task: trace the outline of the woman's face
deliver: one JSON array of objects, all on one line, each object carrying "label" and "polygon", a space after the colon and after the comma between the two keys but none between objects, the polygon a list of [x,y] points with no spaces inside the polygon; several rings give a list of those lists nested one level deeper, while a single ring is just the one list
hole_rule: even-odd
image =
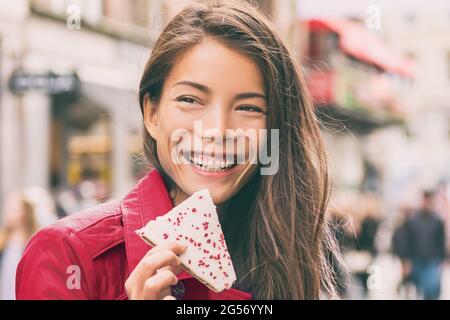
[{"label": "woman's face", "polygon": [[[266,119],[267,107],[262,75],[257,65],[248,56],[230,48],[216,40],[208,39],[186,51],[177,61],[165,81],[159,103],[156,107],[147,98],[145,104],[145,125],[151,136],[156,140],[159,161],[164,170],[177,185],[181,195],[175,199],[175,205],[192,193],[204,188],[209,189],[215,203],[219,204],[231,198],[249,179],[255,172],[258,166],[255,159],[263,139],[259,139],[259,131],[266,128]],[[257,135],[242,134],[251,132]]]}]

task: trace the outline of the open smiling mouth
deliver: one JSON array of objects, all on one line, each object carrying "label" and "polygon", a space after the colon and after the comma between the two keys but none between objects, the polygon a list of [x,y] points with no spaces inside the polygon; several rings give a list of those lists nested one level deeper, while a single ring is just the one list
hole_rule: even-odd
[{"label": "open smiling mouth", "polygon": [[197,169],[206,172],[216,173],[225,172],[234,168],[237,164],[237,155],[219,155],[221,156],[208,155],[202,153],[192,152],[190,153],[184,154],[185,159],[192,165]]}]

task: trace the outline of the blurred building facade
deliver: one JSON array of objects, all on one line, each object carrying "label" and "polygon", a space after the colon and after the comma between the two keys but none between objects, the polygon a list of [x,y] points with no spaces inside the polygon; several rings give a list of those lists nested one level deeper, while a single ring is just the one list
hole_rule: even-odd
[{"label": "blurred building facade", "polygon": [[[378,181],[378,191],[383,198],[384,212],[394,214],[403,201],[413,205],[419,200],[417,191],[423,188],[434,188],[443,180],[448,180],[450,176],[450,122],[449,118],[450,102],[449,90],[450,80],[450,59],[448,55],[450,44],[450,2],[438,0],[429,5],[424,5],[419,1],[355,1],[343,0],[337,2],[298,0],[298,13],[301,20],[330,21],[336,24],[336,19],[357,23],[368,35],[355,40],[354,46],[371,51],[382,60],[392,60],[393,64],[400,69],[408,65],[413,77],[405,77],[404,71],[378,66],[384,74],[384,80],[376,83],[376,88],[382,97],[386,98],[388,94],[397,100],[388,109],[397,113],[399,122],[377,128],[363,135],[351,128],[347,134],[342,134],[341,130],[328,131],[329,142],[337,185],[344,189],[358,191],[366,186],[368,176],[373,175],[372,181]],[[387,59],[384,50],[378,50],[374,44],[374,36],[380,39],[390,48],[405,58],[406,64],[397,59]],[[319,71],[311,81],[316,84],[324,83],[323,78],[329,67],[337,64],[316,63],[313,70]],[[370,84],[361,78],[361,71],[355,71],[359,74],[357,82],[368,101],[372,104],[378,100],[376,96],[368,94]],[[350,64],[351,69],[365,69],[366,76],[371,68],[361,67],[357,53],[350,60],[337,62],[341,69]],[[354,98],[348,96],[353,91],[348,88],[337,90],[338,94],[346,94],[347,102],[354,103]],[[370,128],[369,117],[365,114],[362,119],[363,127]],[[317,91],[323,94],[328,91],[316,86],[311,92]],[[308,43],[309,38],[304,38],[302,43]],[[342,123],[349,125],[348,120]]]},{"label": "blurred building facade", "polygon": [[[22,0],[3,4],[0,14],[1,137],[0,158],[1,195],[22,186],[36,185],[53,190],[74,186],[85,178],[98,180],[105,185],[104,192],[111,196],[120,196],[128,189],[145,169],[145,161],[139,159],[141,122],[137,98],[138,81],[152,45],[164,26],[189,0],[76,0]],[[363,1],[357,5],[345,0],[335,5],[319,1],[297,0],[279,1],[262,0],[253,2],[269,15],[307,72],[308,87],[318,106],[318,113],[340,118],[346,128],[332,125],[325,131],[331,156],[335,181],[341,190],[375,189],[394,205],[409,192],[404,187],[412,182],[430,187],[449,174],[450,147],[449,93],[446,89],[450,82],[450,56],[448,7],[430,6],[425,10],[405,9],[405,4],[393,4],[386,1],[375,1],[380,9],[381,25],[379,29],[369,30],[365,25],[368,14],[367,9],[375,3]],[[78,82],[76,92],[53,94],[40,90],[28,90],[18,93],[11,90],[10,81],[19,72],[32,76],[41,75],[74,76]],[[414,67],[384,58],[371,62],[370,52],[385,47],[415,61]],[[359,26],[359,37],[348,36],[355,31],[347,23]],[[385,45],[373,45],[383,39]]]},{"label": "blurred building facade", "polygon": [[[3,194],[20,187],[32,185],[55,191],[60,189],[73,187],[87,178],[99,182],[105,195],[117,196],[122,194],[133,184],[139,169],[139,162],[135,160],[141,125],[140,114],[137,98],[138,81],[153,41],[162,26],[155,17],[160,17],[159,7],[154,11],[149,1],[40,1],[28,1],[2,2],[0,11],[1,65],[1,178]],[[71,92],[49,92],[41,87],[39,82],[51,86],[48,75],[59,77],[72,75],[77,84]],[[23,76],[16,83],[29,88],[18,93],[14,91],[12,78],[19,73]],[[147,23],[155,23],[151,29]]]},{"label": "blurred building facade", "polygon": [[[145,171],[147,166],[141,154],[140,139],[142,123],[137,96],[137,90],[140,76],[153,44],[168,21],[184,6],[191,1],[182,0],[20,0],[0,3],[0,162],[0,198],[11,191],[28,186],[40,186],[56,194],[61,190],[78,188],[84,180],[95,182],[99,193],[95,196],[101,200],[123,195]],[[262,0],[253,2],[274,20],[287,41],[291,44],[298,40],[297,33],[296,0],[281,1]],[[59,91],[64,81],[72,83],[71,89]]]}]

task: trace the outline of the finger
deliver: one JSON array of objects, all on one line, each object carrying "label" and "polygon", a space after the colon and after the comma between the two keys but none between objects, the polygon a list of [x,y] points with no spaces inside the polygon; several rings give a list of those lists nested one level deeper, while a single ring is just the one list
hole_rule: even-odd
[{"label": "finger", "polygon": [[157,252],[153,255],[144,257],[139,263],[136,269],[136,274],[139,278],[142,281],[155,275],[157,270],[162,268],[168,266],[178,267],[181,263],[181,261],[178,256],[177,257],[173,251],[166,250],[166,251]]},{"label": "finger", "polygon": [[147,252],[146,256],[154,254],[154,253],[163,251],[168,250],[172,251],[177,255],[184,253],[187,247],[176,242],[170,242],[168,243],[162,244],[155,247],[154,247]]},{"label": "finger", "polygon": [[[144,256],[130,275],[130,282],[133,283],[143,281],[148,278],[155,274],[156,270],[161,267],[156,266],[152,268],[153,260],[148,260],[148,257],[153,256],[160,252],[167,251],[172,252],[176,255],[181,253],[185,251],[186,247],[176,242],[172,242],[158,246],[157,246],[152,249]],[[179,265],[178,261],[174,261],[172,264],[175,268]],[[179,273],[176,268],[173,273],[177,274]],[[156,256],[152,258],[157,258]]]},{"label": "finger", "polygon": [[172,294],[171,289],[170,287],[167,288],[162,290],[160,294],[161,294],[162,297],[170,296]]},{"label": "finger", "polygon": [[[156,299],[160,299],[166,295],[167,295],[167,289],[171,286],[177,284],[178,280],[174,274],[167,270],[165,270],[151,277],[145,281],[144,288],[144,299],[152,299],[156,297]],[[161,295],[164,291],[165,295]]]},{"label": "finger", "polygon": [[176,275],[180,274],[183,270],[183,268],[180,264],[179,266],[167,266],[157,270],[157,272],[159,272],[163,270],[168,270],[175,274]]},{"label": "finger", "polygon": [[162,300],[177,300],[174,296],[168,295],[169,296],[165,296]]}]

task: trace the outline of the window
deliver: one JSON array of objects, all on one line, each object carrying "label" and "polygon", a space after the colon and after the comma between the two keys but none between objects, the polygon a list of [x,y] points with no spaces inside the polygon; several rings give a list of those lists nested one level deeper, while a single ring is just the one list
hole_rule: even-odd
[{"label": "window", "polygon": [[321,61],[326,63],[330,63],[331,56],[338,51],[339,41],[338,35],[332,32],[324,31],[312,31],[309,35],[309,45],[310,43],[309,52],[309,58],[313,60]]}]

